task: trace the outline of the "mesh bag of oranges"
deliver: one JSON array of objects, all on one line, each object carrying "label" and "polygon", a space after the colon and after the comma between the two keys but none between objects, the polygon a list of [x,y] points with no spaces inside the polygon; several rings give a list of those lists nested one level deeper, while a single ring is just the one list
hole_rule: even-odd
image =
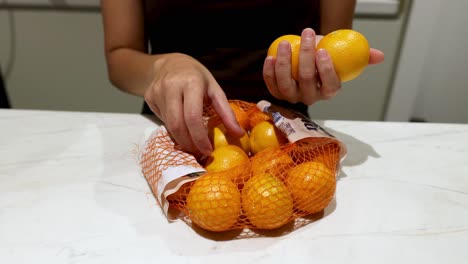
[{"label": "mesh bag of oranges", "polygon": [[142,171],[159,203],[169,220],[179,219],[208,231],[249,230],[268,230],[277,229],[291,223],[294,230],[302,225],[293,224],[307,216],[323,211],[330,203],[335,195],[336,179],[340,164],[346,153],[345,145],[319,126],[299,113],[273,105],[266,101],[261,101],[256,104],[231,99],[230,104],[240,125],[246,132],[242,138],[233,138],[229,136],[213,108],[207,106],[204,110],[207,131],[214,148],[211,156],[200,159],[178,149],[165,128],[161,127],[152,133],[142,149],[140,159]]}]

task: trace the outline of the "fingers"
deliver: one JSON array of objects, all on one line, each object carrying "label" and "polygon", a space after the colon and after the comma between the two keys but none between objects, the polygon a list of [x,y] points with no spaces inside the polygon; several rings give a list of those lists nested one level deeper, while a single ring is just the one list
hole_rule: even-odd
[{"label": "fingers", "polygon": [[196,89],[190,89],[193,87],[189,87],[184,95],[183,106],[185,125],[186,126],[192,142],[196,149],[206,156],[210,155],[212,150],[212,146],[210,141],[208,135],[206,128],[203,122],[203,94],[199,94]]},{"label": "fingers", "polygon": [[333,63],[331,58],[327,51],[323,49],[318,49],[317,54],[316,63],[321,82],[320,91],[320,99],[329,99],[337,94],[341,86],[341,82],[339,78],[334,69]]},{"label": "fingers", "polygon": [[276,59],[272,57],[266,57],[263,68],[263,78],[268,89],[273,96],[279,99],[286,100],[292,103],[301,102],[307,105],[310,105],[319,100],[323,99],[327,99],[335,95],[341,87],[341,83],[337,75],[334,71],[333,65],[330,56],[325,52],[319,60],[316,49],[316,45],[322,36],[317,36],[312,28],[307,28],[302,30],[298,64],[298,77],[296,82],[291,76],[291,47],[289,42],[284,41],[279,44]]},{"label": "fingers", "polygon": [[301,39],[299,57],[298,74],[299,90],[301,100],[304,104],[309,105],[316,101],[319,95],[317,87],[317,77],[315,61],[315,47],[316,39],[315,32],[311,28],[307,28],[302,31]]},{"label": "fingers", "polygon": [[174,140],[179,146],[183,150],[192,153],[198,153],[197,149],[193,143],[189,132],[185,122],[183,101],[182,94],[172,94],[170,102],[167,102],[165,110],[163,113],[164,120],[166,128],[167,128]]},{"label": "fingers", "polygon": [[380,63],[384,61],[384,53],[381,51],[377,49],[372,48],[370,49],[369,64],[376,64]]},{"label": "fingers", "polygon": [[276,85],[277,91],[280,95],[282,99],[286,100],[292,103],[296,103],[299,99],[298,97],[297,86],[295,82],[292,78],[291,71],[291,44],[287,41],[282,41],[278,46],[277,58],[276,59],[275,67]]},{"label": "fingers", "polygon": [[144,100],[150,109],[160,120],[164,120],[160,109],[154,100],[155,96],[154,95],[153,96],[154,92],[151,88],[155,85],[154,81],[153,81],[147,90],[144,95]]},{"label": "fingers", "polygon": [[[329,54],[324,50],[316,50],[316,46],[323,36],[317,35],[311,28],[307,28],[302,31],[299,55],[297,82],[291,78],[291,48],[289,42],[284,41],[279,44],[276,58],[271,57],[267,57],[264,62],[263,69],[263,77],[266,85],[271,94],[276,98],[288,101],[292,103],[301,102],[307,105],[310,105],[319,100],[325,100],[336,96],[340,89],[342,84],[337,74],[334,69],[333,62]],[[384,54],[381,50],[370,48],[369,64],[376,64],[381,63],[384,59]]]},{"label": "fingers", "polygon": [[221,119],[226,129],[229,134],[235,137],[239,137],[239,138],[243,136],[245,132],[240,126],[236,119],[235,115],[229,104],[227,99],[224,93],[217,83],[210,86],[209,96],[211,100],[211,104]]},{"label": "fingers", "polygon": [[157,105],[149,101],[145,100],[148,106],[153,113],[161,120],[163,120],[163,117],[159,108]]},{"label": "fingers", "polygon": [[274,97],[278,99],[282,99],[281,95],[277,87],[276,82],[275,65],[276,61],[274,57],[270,56],[268,56],[265,60],[263,68],[263,75],[264,81],[269,91]]}]

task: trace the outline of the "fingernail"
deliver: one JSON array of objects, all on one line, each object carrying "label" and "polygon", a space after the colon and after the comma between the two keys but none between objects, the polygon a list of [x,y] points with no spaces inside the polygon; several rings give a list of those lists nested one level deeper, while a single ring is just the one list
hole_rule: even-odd
[{"label": "fingernail", "polygon": [[323,61],[324,60],[328,60],[329,58],[327,51],[324,49],[320,49],[317,51],[317,55],[318,59]]},{"label": "fingernail", "polygon": [[307,28],[305,29],[304,30],[302,36],[304,38],[308,39],[312,39],[312,38],[314,35],[314,31],[312,29],[308,28]]},{"label": "fingernail", "polygon": [[290,50],[290,43],[287,41],[282,41],[279,45],[278,47],[279,51],[284,52],[289,52]]}]

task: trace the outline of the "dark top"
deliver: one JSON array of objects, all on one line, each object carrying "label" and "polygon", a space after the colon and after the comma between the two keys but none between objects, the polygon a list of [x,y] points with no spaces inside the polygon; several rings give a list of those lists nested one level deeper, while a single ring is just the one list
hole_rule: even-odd
[{"label": "dark top", "polygon": [[[319,32],[319,0],[300,1],[294,0],[283,1],[275,0],[271,1],[263,0],[234,0],[230,1],[214,0],[200,0],[196,1],[182,0],[145,0],[145,29],[149,42],[149,52],[153,54],[176,52],[185,53],[197,59],[210,70],[226,94],[229,99],[238,99],[256,103],[261,100],[267,100],[273,103],[295,109],[307,115],[307,106],[301,103],[293,105],[285,101],[280,101],[271,96],[263,80],[263,65],[267,50],[272,41],[281,35],[290,34],[300,35],[303,28],[310,27]],[[151,112],[145,104],[146,111]]]}]

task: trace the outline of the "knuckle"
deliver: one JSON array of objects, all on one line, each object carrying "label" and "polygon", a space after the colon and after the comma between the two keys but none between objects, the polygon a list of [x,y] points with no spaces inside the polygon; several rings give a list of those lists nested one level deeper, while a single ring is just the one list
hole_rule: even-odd
[{"label": "knuckle", "polygon": [[320,69],[322,73],[329,74],[336,74],[332,63],[323,63],[320,65]]},{"label": "knuckle", "polygon": [[195,134],[191,135],[192,137],[192,141],[197,147],[198,148],[203,148],[207,147],[207,142],[205,142],[205,139],[207,139],[207,134],[202,132],[200,133],[193,133]]},{"label": "knuckle", "polygon": [[189,87],[192,86],[198,86],[203,84],[203,81],[200,76],[196,75],[190,75],[185,78],[185,85]]},{"label": "knuckle", "polygon": [[168,75],[170,76],[167,76],[161,80],[161,86],[164,87],[173,87],[177,85],[179,83],[180,79],[173,75]]},{"label": "knuckle", "polygon": [[299,81],[302,82],[310,82],[314,83],[316,79],[316,72],[314,71],[308,70],[304,70],[306,71],[301,71],[299,75]]},{"label": "knuckle", "polygon": [[304,103],[306,105],[312,105],[316,100],[316,98],[311,96],[309,97],[302,98],[302,103]]},{"label": "knuckle", "polygon": [[306,42],[302,44],[301,45],[301,49],[303,52],[310,53],[315,52],[315,48],[313,44],[314,43],[310,43]]},{"label": "knuckle", "polygon": [[324,89],[322,93],[322,97],[324,100],[328,100],[332,98],[338,94],[338,90],[328,89]]},{"label": "knuckle", "polygon": [[187,126],[192,127],[197,126],[201,121],[201,119],[199,117],[198,113],[197,113],[193,110],[188,110],[188,111],[185,116],[185,121],[187,125]]},{"label": "knuckle", "polygon": [[264,70],[263,73],[263,78],[266,80],[270,80],[274,79],[274,72],[271,70]]},{"label": "knuckle", "polygon": [[165,124],[168,130],[172,133],[177,135],[181,133],[183,129],[183,127],[181,123],[174,119],[168,119],[170,120],[166,120]]},{"label": "knuckle", "polygon": [[153,102],[153,96],[152,98],[151,93],[147,92],[144,94],[144,101],[148,103],[148,104],[152,104]]},{"label": "knuckle", "polygon": [[281,85],[278,85],[278,91],[283,95],[288,95],[290,92],[290,88],[287,86],[283,84],[279,84]]},{"label": "knuckle", "polygon": [[191,74],[189,74],[182,78],[181,79],[180,75],[172,75],[167,77],[162,80],[162,86],[168,88],[181,88],[190,87],[195,85],[199,85],[203,82],[199,76]]},{"label": "knuckle", "polygon": [[284,68],[285,67],[289,67],[290,65],[290,58],[289,58],[286,56],[278,56],[277,59],[276,63],[276,67]]}]

